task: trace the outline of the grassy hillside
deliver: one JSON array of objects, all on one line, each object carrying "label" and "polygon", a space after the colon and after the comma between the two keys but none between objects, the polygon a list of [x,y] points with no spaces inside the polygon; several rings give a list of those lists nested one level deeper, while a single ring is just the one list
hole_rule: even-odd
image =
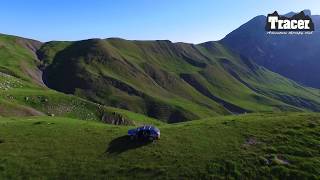
[{"label": "grassy hillside", "polygon": [[44,44],[38,52],[46,63],[44,72],[45,82],[49,87],[67,93],[71,93],[97,103],[129,110],[169,122],[176,122],[197,119],[219,115],[234,114],[249,112],[302,111],[320,111],[320,95],[312,90],[304,87],[277,74],[271,72],[255,64],[250,60],[233,53],[217,42],[210,42],[197,45],[182,43],[172,43],[168,41],[129,41],[121,39],[91,39],[77,42],[49,42]]},{"label": "grassy hillside", "polygon": [[294,114],[284,113],[280,114],[259,114],[219,117],[171,125],[159,125],[162,135],[161,139],[155,143],[138,143],[132,142],[125,136],[127,131],[130,127],[108,125],[91,121],[82,121],[71,119],[51,117],[13,118],[0,118],[0,179],[40,179],[44,178],[62,179],[123,178],[137,179],[141,178],[172,179],[199,178],[208,179],[213,178],[218,179],[222,178],[237,179],[241,178],[254,179],[319,179],[320,160],[319,146],[320,118],[319,114],[298,113]]},{"label": "grassy hillside", "polygon": [[[54,115],[85,119],[101,119],[102,113],[99,104],[131,111],[171,123],[229,114],[239,114],[249,112],[302,111],[320,111],[320,96],[318,90],[303,87],[277,74],[271,72],[255,64],[250,60],[235,54],[217,42],[210,42],[197,45],[182,43],[172,43],[168,41],[129,41],[121,39],[95,39],[73,42],[50,42],[42,44],[36,41],[13,36],[0,35],[0,69],[1,75],[0,86],[1,96],[0,115],[9,116],[16,113],[21,116],[28,115]],[[44,85],[43,80],[49,87],[62,92],[78,96],[67,95],[50,90]]]},{"label": "grassy hillside", "polygon": [[[161,122],[155,122],[156,120],[148,117],[119,109],[103,106],[83,99],[72,95],[67,95],[50,89],[45,86],[42,81],[42,74],[41,69],[43,70],[50,61],[44,58],[42,61],[39,61],[37,51],[41,46],[40,42],[13,36],[5,35],[0,35],[0,116],[9,117],[14,116],[18,117],[31,116],[60,116],[85,120],[92,120],[103,121],[103,115],[116,119],[123,118],[132,124],[141,124],[139,120],[143,120],[149,122],[161,124]],[[68,43],[59,42],[59,46],[52,48],[46,51],[44,47],[43,50],[48,55],[53,54],[57,51],[66,47]]]},{"label": "grassy hillside", "polygon": [[42,73],[37,67],[40,63],[37,57],[36,52],[40,47],[42,43],[38,41],[22,38],[14,36],[4,35],[0,34],[0,72],[5,73],[35,84],[42,86],[43,85],[42,78]]},{"label": "grassy hillside", "polygon": [[56,116],[74,118],[85,120],[103,121],[103,116],[106,115],[112,118],[119,117],[124,119],[132,124],[141,124],[148,122],[154,124],[162,124],[159,121],[142,115],[127,111],[110,107],[103,106],[80,98],[72,95],[68,95],[51,90],[22,80],[8,74],[0,73],[0,116],[9,117],[16,116],[14,117],[35,116]]},{"label": "grassy hillside", "polygon": [[[320,159],[319,145],[320,115],[306,111],[320,111],[320,90],[307,88],[254,64],[250,59],[237,55],[218,43],[210,42],[197,45],[164,41],[130,41],[119,39],[95,39],[73,42],[50,42],[43,44],[39,42],[12,36],[0,35],[0,179],[105,179],[112,178],[129,179],[153,178],[164,179],[244,179],[319,179]],[[154,143],[138,142],[131,142],[126,135],[128,129],[144,124],[157,125],[161,130],[161,140]],[[248,112],[260,112],[251,114],[223,117],[219,115],[240,114]],[[284,110],[288,113],[275,113]]]}]

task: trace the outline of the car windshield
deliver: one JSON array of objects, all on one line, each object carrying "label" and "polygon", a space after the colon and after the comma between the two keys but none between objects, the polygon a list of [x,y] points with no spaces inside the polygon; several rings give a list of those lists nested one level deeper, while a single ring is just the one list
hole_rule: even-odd
[{"label": "car windshield", "polygon": [[153,126],[144,126],[137,128],[138,131],[143,130],[151,130],[156,132],[160,132],[161,131],[157,128]]}]

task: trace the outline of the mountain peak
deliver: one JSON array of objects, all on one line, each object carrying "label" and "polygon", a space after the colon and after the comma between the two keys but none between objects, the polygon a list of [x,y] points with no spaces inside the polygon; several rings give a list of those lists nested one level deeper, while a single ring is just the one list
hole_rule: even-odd
[{"label": "mountain peak", "polygon": [[305,13],[303,14],[310,16],[311,18],[311,10],[307,9],[306,9],[302,11]]},{"label": "mountain peak", "polygon": [[[311,10],[307,9],[304,10],[299,13],[301,13],[302,12],[307,16],[311,17]],[[284,14],[284,16],[289,17],[291,17],[297,14],[300,14],[296,12],[290,11],[292,12],[290,12],[286,14]]]}]

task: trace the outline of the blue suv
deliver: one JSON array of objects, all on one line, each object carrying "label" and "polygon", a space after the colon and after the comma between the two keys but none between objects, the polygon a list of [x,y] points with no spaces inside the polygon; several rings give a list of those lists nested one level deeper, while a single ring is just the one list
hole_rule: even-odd
[{"label": "blue suv", "polygon": [[141,139],[156,140],[160,139],[160,130],[157,128],[153,126],[146,125],[137,128],[128,130],[128,137],[129,135],[131,139]]}]

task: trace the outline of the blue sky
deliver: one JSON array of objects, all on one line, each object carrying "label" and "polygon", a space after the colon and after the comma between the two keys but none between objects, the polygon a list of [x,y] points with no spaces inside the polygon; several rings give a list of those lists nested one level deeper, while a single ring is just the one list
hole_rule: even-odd
[{"label": "blue sky", "polygon": [[265,15],[276,10],[283,14],[292,11],[300,11],[304,9],[310,9],[313,14],[320,14],[320,0],[224,0],[0,0],[0,15],[1,19],[0,28],[0,33],[17,35],[43,41],[58,40],[77,40],[91,38],[98,38],[119,37],[127,39],[143,40],[166,39],[176,42],[179,41],[197,43],[212,40],[219,40],[233,30],[257,15]]}]

